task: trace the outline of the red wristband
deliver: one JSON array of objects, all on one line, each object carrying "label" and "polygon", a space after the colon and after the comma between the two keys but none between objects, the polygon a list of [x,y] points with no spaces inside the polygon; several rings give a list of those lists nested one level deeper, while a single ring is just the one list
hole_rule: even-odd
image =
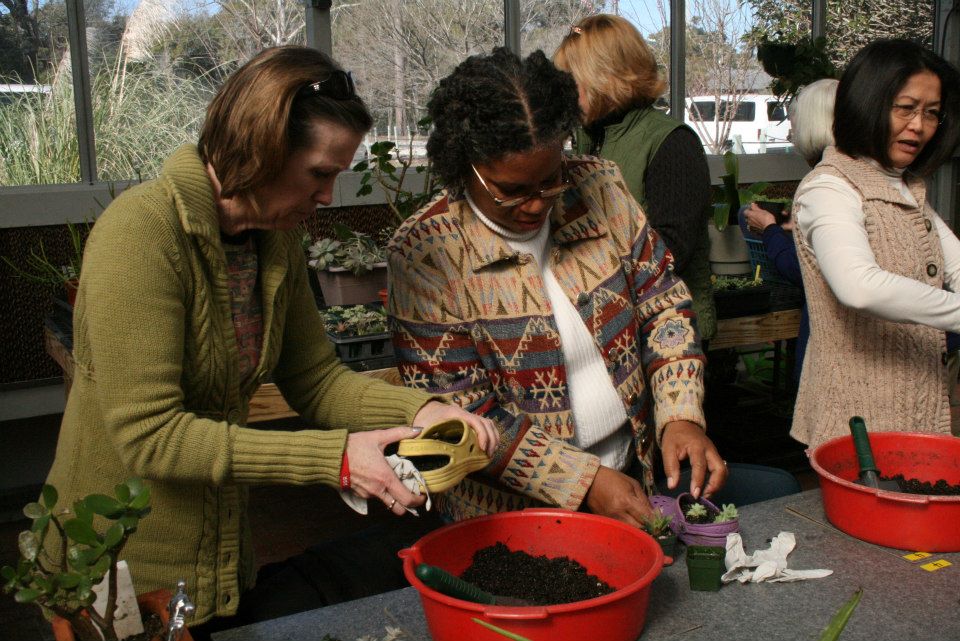
[{"label": "red wristband", "polygon": [[340,488],[345,489],[349,488],[351,484],[350,479],[350,474],[348,458],[346,449],[343,454],[339,480]]}]

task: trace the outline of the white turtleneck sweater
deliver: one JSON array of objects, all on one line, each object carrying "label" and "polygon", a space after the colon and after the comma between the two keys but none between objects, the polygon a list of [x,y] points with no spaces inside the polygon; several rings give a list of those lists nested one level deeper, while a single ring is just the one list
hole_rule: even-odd
[{"label": "white turtleneck sweater", "polygon": [[[801,186],[795,195],[793,215],[800,232],[814,255],[825,280],[839,301],[847,306],[863,310],[890,321],[922,324],[946,331],[960,332],[960,241],[937,214],[932,217],[943,249],[945,290],[880,269],[869,243],[860,196],[845,180],[829,175],[820,175]],[[902,193],[908,202],[917,204],[902,177],[903,170],[886,170],[874,161],[874,165],[882,170],[893,188]]]},{"label": "white turtleneck sweater", "polygon": [[599,457],[601,465],[623,471],[631,460],[632,434],[626,425],[627,414],[610,378],[598,347],[572,302],[567,298],[550,267],[550,225],[547,221],[539,230],[524,234],[514,233],[498,225],[483,214],[467,193],[466,200],[475,214],[489,228],[504,239],[511,248],[522,254],[530,254],[538,264],[560,336],[571,407],[575,424],[573,444]]}]

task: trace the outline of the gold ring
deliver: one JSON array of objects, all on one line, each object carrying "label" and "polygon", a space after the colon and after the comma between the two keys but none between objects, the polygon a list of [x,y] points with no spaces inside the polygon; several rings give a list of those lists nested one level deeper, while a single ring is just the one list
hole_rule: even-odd
[{"label": "gold ring", "polygon": [[392,510],[395,505],[398,499],[394,498],[393,499],[389,506],[388,505],[388,509]]}]

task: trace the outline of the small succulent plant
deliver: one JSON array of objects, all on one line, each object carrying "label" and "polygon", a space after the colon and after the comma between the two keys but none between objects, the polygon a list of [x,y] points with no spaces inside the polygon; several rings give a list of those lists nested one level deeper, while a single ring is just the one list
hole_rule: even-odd
[{"label": "small succulent plant", "polygon": [[670,530],[669,526],[672,521],[672,515],[668,516],[664,515],[661,510],[658,509],[653,512],[651,516],[644,518],[642,526],[644,531],[652,536],[656,537],[669,534]]}]

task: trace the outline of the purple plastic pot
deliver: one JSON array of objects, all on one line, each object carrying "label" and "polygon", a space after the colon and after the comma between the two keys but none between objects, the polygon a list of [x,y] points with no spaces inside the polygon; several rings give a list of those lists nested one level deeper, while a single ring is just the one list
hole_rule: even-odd
[{"label": "purple plastic pot", "polygon": [[739,532],[739,519],[717,523],[711,523],[701,524],[688,522],[681,508],[680,500],[688,497],[690,501],[702,503],[712,515],[719,514],[720,510],[716,505],[706,499],[695,500],[688,492],[675,497],[656,495],[650,497],[650,501],[654,509],[658,509],[666,516],[672,516],[670,527],[677,535],[680,540],[687,545],[695,545],[724,547],[728,533]]}]

